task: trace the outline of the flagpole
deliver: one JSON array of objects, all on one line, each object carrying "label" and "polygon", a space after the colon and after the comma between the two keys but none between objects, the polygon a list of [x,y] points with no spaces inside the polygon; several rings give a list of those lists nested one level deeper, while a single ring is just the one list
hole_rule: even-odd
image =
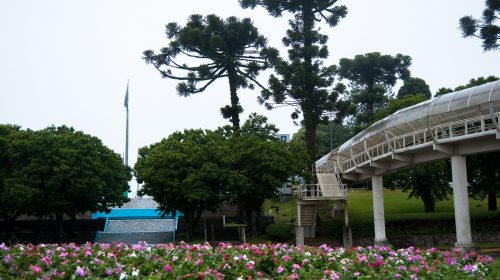
[{"label": "flagpole", "polygon": [[[124,105],[126,109],[126,136],[125,151],[125,155],[124,162],[125,160],[125,165],[128,166],[128,161],[129,133],[129,110],[128,106],[129,94],[129,80],[127,80],[127,86],[125,99],[124,101]],[[128,193],[130,190],[130,188],[122,194],[126,198],[128,198]]]},{"label": "flagpole", "polygon": [[129,86],[129,80],[128,82],[127,80],[126,102],[126,136],[125,155],[125,165],[128,166],[128,160],[129,142],[129,113],[128,102],[128,98],[129,90],[128,92]]}]

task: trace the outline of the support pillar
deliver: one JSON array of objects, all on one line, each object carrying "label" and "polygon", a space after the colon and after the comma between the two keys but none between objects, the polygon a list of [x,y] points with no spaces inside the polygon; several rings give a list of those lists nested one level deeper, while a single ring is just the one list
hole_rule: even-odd
[{"label": "support pillar", "polygon": [[300,200],[297,200],[297,217],[296,236],[296,246],[303,246],[304,244],[304,229],[301,223],[301,208],[302,204]]},{"label": "support pillar", "polygon": [[467,179],[466,160],[465,156],[455,156],[451,156],[452,175],[453,185],[454,208],[457,240],[455,247],[472,248],[472,239],[470,221],[469,204],[467,186]]},{"label": "support pillar", "polygon": [[388,243],[386,238],[385,227],[384,209],[383,196],[383,185],[382,176],[373,176],[372,179],[373,206],[374,218],[375,237],[374,242],[375,245],[387,245]]},{"label": "support pillar", "polygon": [[345,249],[352,247],[352,233],[351,228],[349,224],[348,214],[347,199],[344,204],[344,217],[345,223],[343,233],[343,245]]}]

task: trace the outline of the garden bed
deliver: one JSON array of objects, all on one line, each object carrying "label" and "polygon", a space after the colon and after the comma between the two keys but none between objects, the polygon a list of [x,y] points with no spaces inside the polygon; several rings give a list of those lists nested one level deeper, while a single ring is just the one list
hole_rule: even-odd
[{"label": "garden bed", "polygon": [[83,245],[69,244],[58,245],[54,244],[27,245],[19,244],[10,247],[0,243],[0,279],[67,279],[83,277],[121,279],[145,278],[152,279],[366,279],[453,279],[485,279],[490,272],[489,266],[493,259],[474,253],[466,253],[457,249],[450,251],[440,251],[436,249],[419,250],[412,247],[405,249],[394,250],[388,247],[358,247],[347,250],[340,248],[332,248],[325,245],[314,247],[297,247],[285,244],[233,245],[223,243],[215,247],[205,244],[190,245],[182,242],[178,244],[149,245],[144,243],[128,245],[122,243],[112,244],[87,243]]}]

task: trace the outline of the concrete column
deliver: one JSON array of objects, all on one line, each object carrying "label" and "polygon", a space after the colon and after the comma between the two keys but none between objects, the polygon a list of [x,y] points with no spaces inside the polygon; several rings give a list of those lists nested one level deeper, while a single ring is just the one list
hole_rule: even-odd
[{"label": "concrete column", "polygon": [[374,216],[375,237],[374,242],[375,245],[387,245],[387,242],[385,230],[384,205],[383,200],[383,187],[382,176],[373,176],[372,179],[373,206]]},{"label": "concrete column", "polygon": [[304,244],[304,229],[301,223],[301,207],[302,205],[300,200],[297,200],[297,217],[296,236],[296,246],[303,246]]},{"label": "concrete column", "polygon": [[452,174],[453,186],[454,208],[456,228],[456,234],[457,238],[456,247],[461,247],[468,248],[472,247],[472,239],[470,221],[469,204],[467,186],[467,179],[466,160],[465,156],[451,156]]},{"label": "concrete column", "polygon": [[344,216],[345,224],[343,232],[343,244],[344,248],[348,248],[352,247],[352,233],[351,228],[349,225],[348,213],[347,200],[346,200],[344,204]]}]

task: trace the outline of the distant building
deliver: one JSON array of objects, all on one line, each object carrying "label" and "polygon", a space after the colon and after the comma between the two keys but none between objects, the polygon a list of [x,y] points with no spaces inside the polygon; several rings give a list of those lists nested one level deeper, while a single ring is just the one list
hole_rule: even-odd
[{"label": "distant building", "polygon": [[289,142],[291,138],[290,139],[290,134],[277,134],[278,139],[284,142]]}]

